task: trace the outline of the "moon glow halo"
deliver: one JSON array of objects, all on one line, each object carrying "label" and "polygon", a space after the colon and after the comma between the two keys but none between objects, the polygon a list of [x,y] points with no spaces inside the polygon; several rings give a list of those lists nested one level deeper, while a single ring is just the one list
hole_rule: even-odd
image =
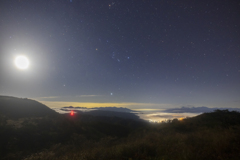
[{"label": "moon glow halo", "polygon": [[16,60],[14,61],[17,68],[23,70],[27,69],[29,66],[29,61],[27,57],[25,56],[18,56],[14,59]]}]

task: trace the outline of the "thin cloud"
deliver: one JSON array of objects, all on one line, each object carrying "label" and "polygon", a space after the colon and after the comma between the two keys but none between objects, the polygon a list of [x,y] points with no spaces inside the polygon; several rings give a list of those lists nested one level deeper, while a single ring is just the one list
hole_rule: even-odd
[{"label": "thin cloud", "polygon": [[58,96],[51,96],[47,97],[37,97],[40,99],[52,99],[61,98]]},{"label": "thin cloud", "polygon": [[51,108],[58,108],[67,106],[80,107],[92,108],[97,107],[120,107],[132,109],[147,108],[155,108],[161,104],[141,103],[128,102],[118,103],[102,103],[94,102],[96,103],[90,102],[75,102],[57,101],[39,101],[42,103],[46,105]]},{"label": "thin cloud", "polygon": [[85,98],[90,97],[99,97],[104,95],[78,95],[75,97],[81,97]]},{"label": "thin cloud", "polygon": [[68,110],[72,110],[72,109],[81,111],[85,111],[88,110],[86,111],[97,110],[103,110],[108,111],[123,112],[127,112],[131,113],[129,112],[135,112],[132,110],[127,108],[117,107],[96,107],[92,108],[80,107],[74,107],[70,106],[68,107],[64,107],[60,110],[66,110],[64,111]]}]

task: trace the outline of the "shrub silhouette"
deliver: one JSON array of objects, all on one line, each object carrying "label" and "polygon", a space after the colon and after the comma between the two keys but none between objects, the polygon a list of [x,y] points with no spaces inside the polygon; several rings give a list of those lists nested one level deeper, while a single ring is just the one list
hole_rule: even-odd
[{"label": "shrub silhouette", "polygon": [[[1,109],[0,120],[0,151],[1,159],[6,160],[22,159],[29,160],[76,160],[83,159],[87,160],[104,159],[114,159],[118,160],[129,159],[162,159],[166,160],[177,159],[193,159],[197,160],[206,159],[238,159],[240,156],[240,113],[226,110],[217,110],[211,113],[205,113],[195,117],[184,119],[180,121],[175,119],[167,123],[157,124],[151,124],[147,122],[137,121],[130,119],[115,117],[96,116],[83,114],[73,117],[68,114],[60,115],[42,105],[38,102],[26,99],[21,99],[5,97],[0,97],[0,104]],[[12,111],[5,106],[15,106],[11,108],[25,107],[25,112],[18,112]],[[37,113],[31,110],[35,107],[41,113]],[[13,125],[18,122],[19,126]]]}]

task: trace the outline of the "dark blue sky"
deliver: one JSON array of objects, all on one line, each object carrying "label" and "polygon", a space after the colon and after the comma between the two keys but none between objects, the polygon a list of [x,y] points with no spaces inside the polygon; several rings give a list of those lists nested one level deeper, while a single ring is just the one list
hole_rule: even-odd
[{"label": "dark blue sky", "polygon": [[[80,0],[9,0],[0,2],[0,55],[1,61],[0,80],[0,94],[13,96],[34,98],[48,104],[48,101],[59,102],[58,105],[74,102],[109,103],[121,103],[130,108],[164,108],[188,105],[214,107],[239,107],[240,101],[240,2],[225,0],[190,0],[114,0],[90,0],[86,1]],[[20,71],[13,65],[14,57],[20,54],[28,56],[30,63],[29,69]],[[126,105],[130,102],[134,105]]]}]

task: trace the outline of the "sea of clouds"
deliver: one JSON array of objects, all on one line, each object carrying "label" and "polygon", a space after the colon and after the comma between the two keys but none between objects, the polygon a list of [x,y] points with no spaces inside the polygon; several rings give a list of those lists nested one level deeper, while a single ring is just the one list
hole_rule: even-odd
[{"label": "sea of clouds", "polygon": [[59,113],[67,113],[71,112],[71,110],[77,111],[88,112],[95,110],[113,111],[118,112],[122,112],[133,113],[139,116],[141,119],[146,120],[152,122],[159,122],[166,121],[174,119],[180,119],[189,117],[193,117],[203,113],[207,113],[212,112],[216,110],[223,110],[236,111],[240,112],[240,108],[211,108],[203,106],[201,107],[188,106],[184,106],[177,108],[164,109],[146,110],[137,111],[126,108],[118,107],[97,107],[93,108],[79,107],[74,107],[70,106],[68,107],[56,108],[52,108]]}]

